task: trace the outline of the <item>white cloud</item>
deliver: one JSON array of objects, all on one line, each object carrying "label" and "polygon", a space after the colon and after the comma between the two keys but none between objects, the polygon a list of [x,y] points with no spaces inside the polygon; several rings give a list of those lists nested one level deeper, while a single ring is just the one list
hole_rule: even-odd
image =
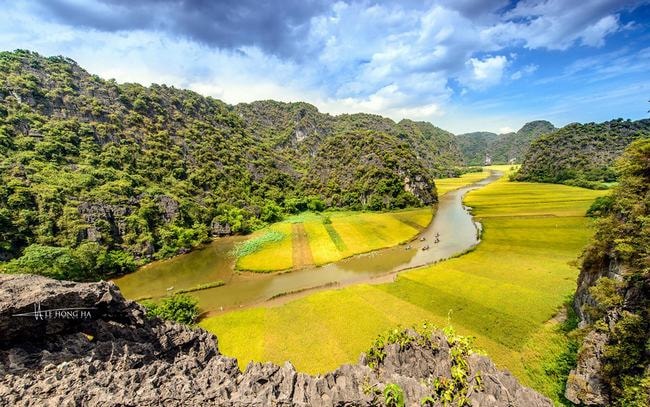
[{"label": "white cloud", "polygon": [[523,77],[533,74],[538,69],[538,65],[532,64],[530,64],[525,66],[519,70],[515,71],[511,76],[512,81],[513,80],[518,80],[522,78]]},{"label": "white cloud", "polygon": [[599,20],[598,22],[586,28],[580,35],[582,44],[594,47],[601,47],[604,45],[606,36],[619,30],[620,29],[618,17],[616,16],[608,15]]},{"label": "white cloud", "polygon": [[469,74],[464,83],[468,85],[470,88],[479,89],[483,89],[498,84],[502,79],[504,70],[508,64],[508,60],[505,56],[500,55],[492,57],[486,57],[485,59],[471,58],[467,63],[469,70]]},{"label": "white cloud", "polygon": [[[330,113],[365,111],[385,115],[397,120],[404,117],[448,123],[459,128],[467,126],[454,111],[453,105],[456,99],[468,99],[486,89],[534,75],[539,67],[526,58],[526,49],[564,50],[573,46],[600,47],[610,35],[629,26],[623,27],[617,12],[632,2],[613,0],[597,0],[586,2],[568,2],[561,0],[522,0],[505,13],[506,0],[438,0],[426,2],[336,2],[325,12],[310,19],[310,29],[300,43],[305,45],[305,59],[299,60],[278,58],[252,46],[226,50],[211,47],[165,32],[141,30],[109,32],[78,28],[52,22],[31,13],[29,5],[21,2],[7,3],[0,18],[0,49],[28,48],[48,55],[63,54],[76,60],[87,70],[107,78],[114,77],[120,82],[161,83],[187,88],[233,103],[263,99],[290,101],[305,100]],[[627,59],[625,63],[609,65],[600,61],[583,61],[583,66],[573,66],[578,74],[597,69],[601,78],[621,75],[624,70],[647,70],[647,63]],[[500,117],[483,122],[493,130],[518,124]]]},{"label": "white cloud", "polygon": [[566,50],[578,42],[584,45],[598,47],[604,43],[605,37],[621,29],[616,12],[638,2],[627,0],[599,0],[587,2],[569,2],[562,0],[525,0],[517,3],[516,7],[505,14],[502,18],[502,22],[486,28],[483,32],[483,37],[487,40],[503,46],[510,44],[521,44],[530,49]]}]

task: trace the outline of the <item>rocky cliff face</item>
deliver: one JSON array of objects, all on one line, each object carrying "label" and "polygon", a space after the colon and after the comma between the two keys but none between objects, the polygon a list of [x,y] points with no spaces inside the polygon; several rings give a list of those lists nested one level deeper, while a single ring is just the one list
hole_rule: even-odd
[{"label": "rocky cliff face", "polygon": [[[196,405],[243,406],[366,406],[383,404],[382,390],[390,382],[403,388],[407,405],[420,405],[420,400],[432,392],[426,381],[436,377],[451,378],[452,357],[449,350],[453,347],[439,330],[425,340],[413,331],[407,333],[413,339],[405,345],[391,344],[384,347],[385,357],[371,368],[364,356],[357,365],[345,365],[325,375],[313,376],[297,372],[289,362],[282,365],[250,363],[244,373],[239,370],[236,360],[220,354],[215,337],[205,331],[147,318],[139,305],[123,298],[116,286],[111,283],[75,283],[58,281],[36,276],[0,275],[0,405],[25,406],[71,406],[84,405],[107,406],[141,405],[192,406]],[[467,402],[474,406],[552,406],[549,400],[520,384],[509,373],[498,370],[488,358],[473,354],[468,357]],[[78,314],[76,318],[52,318],[46,309],[87,307],[90,314]],[[44,319],[13,315],[34,312],[34,303],[39,303]]]},{"label": "rocky cliff face", "polygon": [[618,162],[621,184],[612,192],[604,211],[607,215],[598,221],[594,240],[584,253],[574,304],[574,308],[580,319],[580,328],[584,338],[577,356],[577,366],[570,373],[567,384],[566,397],[576,404],[594,406],[650,406],[650,309],[650,226],[648,214],[650,207],[650,139],[642,139],[632,143]]}]

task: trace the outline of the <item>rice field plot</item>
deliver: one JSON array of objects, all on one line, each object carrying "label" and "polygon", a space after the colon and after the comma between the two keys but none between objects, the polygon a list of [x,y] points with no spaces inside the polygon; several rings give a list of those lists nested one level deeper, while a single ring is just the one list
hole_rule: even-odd
[{"label": "rice field plot", "polygon": [[236,267],[241,270],[250,270],[260,272],[268,272],[282,270],[291,268],[293,264],[292,223],[277,223],[254,233],[249,240],[240,245],[236,252],[238,256],[236,263]]},{"label": "rice field plot", "polygon": [[[333,369],[343,363],[353,363],[371,344],[376,335],[397,325],[406,326],[426,320],[442,326],[450,322],[460,334],[475,336],[476,347],[484,350],[500,367],[509,369],[519,380],[558,401],[562,384],[550,368],[566,344],[566,339],[552,318],[575,288],[578,271],[574,262],[592,235],[591,220],[583,216],[593,199],[607,193],[560,185],[513,183],[503,179],[468,194],[466,201],[484,225],[483,241],[475,250],[462,256],[432,265],[401,273],[395,282],[375,285],[364,284],[316,293],[276,307],[246,309],[207,319],[200,324],[217,335],[222,352],[238,358],[242,368],[250,360],[282,362],[289,359],[301,372],[320,373]],[[358,234],[365,226],[348,221],[345,226]],[[351,236],[344,228],[337,228],[342,237]]]},{"label": "rice field plot", "polygon": [[459,177],[453,178],[448,178],[434,179],[437,190],[438,195],[441,196],[448,192],[487,178],[491,173],[485,169],[481,172],[465,173]]},{"label": "rice field plot", "polygon": [[[292,217],[283,222],[272,225],[253,234],[250,238],[239,247],[250,247],[250,250],[239,250],[237,264],[237,268],[242,270],[266,272],[283,270],[298,266],[302,267],[307,265],[303,259],[307,259],[316,265],[321,265],[354,255],[396,245],[411,239],[431,221],[433,213],[432,208],[418,208],[387,212],[330,212],[322,214],[306,213]],[[281,233],[283,237],[269,243],[267,236],[277,236]],[[295,238],[297,233],[301,234],[300,239]],[[307,240],[309,247],[305,247]]]}]

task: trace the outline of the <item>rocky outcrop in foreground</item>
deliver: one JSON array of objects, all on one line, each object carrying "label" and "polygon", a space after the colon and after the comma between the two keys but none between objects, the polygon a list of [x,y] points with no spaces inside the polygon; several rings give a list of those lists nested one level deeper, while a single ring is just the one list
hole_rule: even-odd
[{"label": "rocky outcrop in foreground", "polygon": [[[357,365],[346,365],[319,377],[297,372],[289,362],[282,365],[251,363],[242,374],[236,360],[219,354],[216,338],[206,331],[147,318],[144,309],[136,303],[124,299],[116,286],[109,282],[89,283],[62,282],[36,276],[0,275],[0,405],[23,406],[123,406],[127,405],[204,406],[208,405],[231,406],[359,406],[382,405],[384,401],[383,390],[388,383],[398,384],[403,391],[407,405],[419,405],[423,398],[432,394],[434,381],[450,382],[452,366],[459,363],[449,352],[454,345],[438,330],[426,339],[414,331],[406,331],[408,340],[383,346],[380,359],[363,355]],[[488,358],[473,353],[466,358],[467,406],[552,406],[550,401],[532,390],[522,386],[509,373],[498,370]],[[40,310],[40,315],[16,316]],[[68,310],[53,312],[47,310],[68,308]]]}]

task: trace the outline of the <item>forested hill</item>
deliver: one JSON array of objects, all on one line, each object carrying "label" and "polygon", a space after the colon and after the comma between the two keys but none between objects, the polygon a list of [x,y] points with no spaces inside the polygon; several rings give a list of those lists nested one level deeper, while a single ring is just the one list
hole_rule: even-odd
[{"label": "forested hill", "polygon": [[[157,85],[119,84],[88,73],[71,60],[63,57],[46,58],[28,51],[0,52],[0,261],[24,255],[20,266],[24,270],[73,279],[87,279],[133,268],[135,260],[169,256],[197,245],[211,235],[250,231],[264,223],[278,220],[286,213],[329,207],[360,209],[385,209],[432,204],[436,199],[433,176],[445,173],[460,160],[452,135],[425,123],[399,122],[371,115],[346,115],[335,117],[319,113],[313,106],[303,103],[262,102],[235,106],[190,91]],[[45,263],[43,270],[31,270]]]},{"label": "forested hill", "polygon": [[[416,122],[406,119],[396,123],[390,119],[381,116],[363,113],[334,116],[321,113],[313,106],[306,103],[286,103],[274,101],[259,101],[254,103],[236,105],[235,110],[242,118],[246,127],[256,140],[264,143],[269,148],[281,153],[284,160],[291,162],[299,167],[309,166],[309,162],[320,159],[319,154],[346,154],[345,150],[360,133],[385,134],[394,142],[405,143],[423,164],[431,176],[438,177],[453,175],[457,166],[463,161],[453,134],[425,122]],[[314,176],[324,176],[323,169],[316,167]],[[383,147],[378,145],[376,150],[383,151]]]},{"label": "forested hill", "polygon": [[556,129],[550,122],[542,120],[528,122],[517,132],[498,134],[487,132],[478,132],[462,134],[456,137],[457,142],[461,150],[464,161],[467,165],[483,165],[485,161],[486,157],[490,157],[493,164],[502,164],[509,163],[511,160],[515,162],[521,162],[530,145],[535,139],[544,134],[552,132]]},{"label": "forested hill", "polygon": [[517,180],[558,183],[562,183],[586,187],[599,187],[602,182],[616,181],[616,174],[611,167],[615,160],[633,140],[650,136],[650,120],[646,119],[637,121],[618,119],[602,123],[570,124],[554,132],[540,138],[532,144],[517,175]]},{"label": "forested hill", "polygon": [[581,330],[579,335],[572,337],[582,339],[576,365],[569,377],[566,394],[567,398],[578,405],[607,406],[650,406],[650,182],[650,138],[635,140],[625,151],[617,163],[617,171],[620,175],[620,183],[609,196],[599,198],[592,206],[589,213],[601,215],[593,241],[582,256],[582,265],[574,301],[574,308],[581,320]]}]

